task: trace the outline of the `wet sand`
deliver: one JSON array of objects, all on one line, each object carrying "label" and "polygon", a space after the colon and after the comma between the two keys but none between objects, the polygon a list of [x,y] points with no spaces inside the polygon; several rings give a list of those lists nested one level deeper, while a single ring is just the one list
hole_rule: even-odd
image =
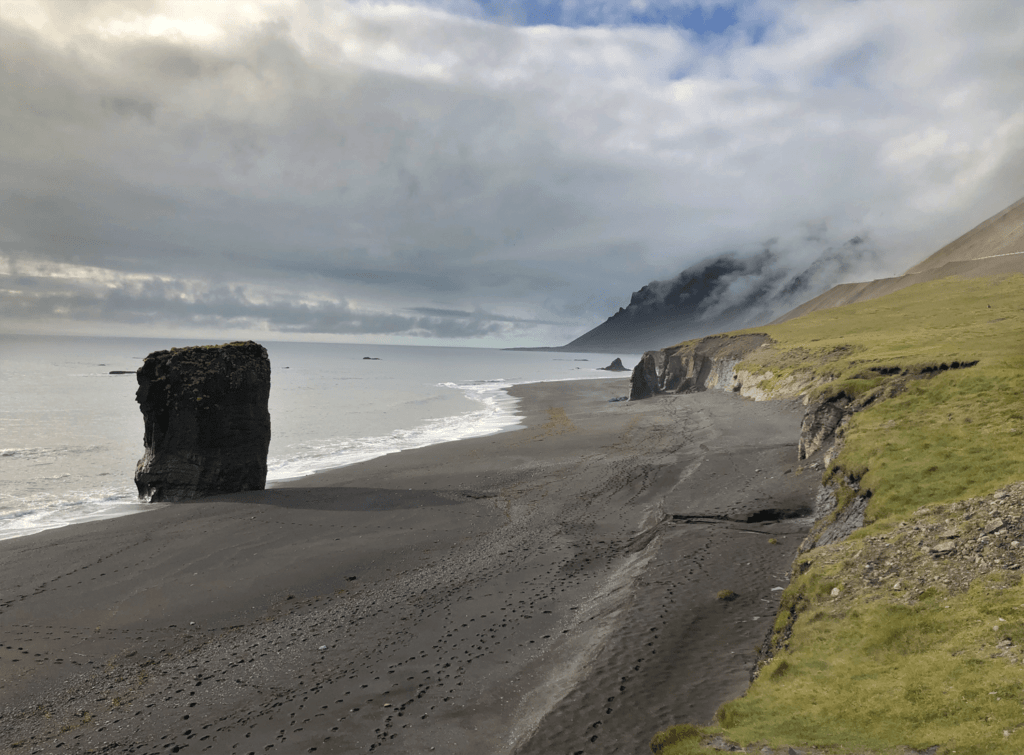
[{"label": "wet sand", "polygon": [[[744,692],[757,646],[771,625],[779,593],[806,527],[818,476],[797,468],[796,451],[802,408],[792,403],[756,403],[716,392],[611,403],[629,390],[627,379],[533,384],[515,387],[527,420],[524,429],[395,454],[261,491],[173,505],[122,518],[82,524],[0,543],[0,751],[27,752],[398,753],[644,754],[655,731],[683,721],[708,722],[721,703]],[[716,598],[726,588],[739,594],[732,602]]]}]

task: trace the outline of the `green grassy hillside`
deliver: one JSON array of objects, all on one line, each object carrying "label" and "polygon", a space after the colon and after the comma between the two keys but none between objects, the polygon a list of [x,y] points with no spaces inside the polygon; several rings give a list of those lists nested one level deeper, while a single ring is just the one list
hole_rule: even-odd
[{"label": "green grassy hillside", "polygon": [[1021,509],[1024,475],[1024,275],[996,279],[944,280],[916,285],[882,298],[812,314],[764,329],[775,342],[739,366],[753,373],[770,373],[765,388],[794,375],[814,384],[813,399],[839,395],[876,399],[850,418],[842,451],[825,472],[825,480],[859,480],[859,495],[869,495],[865,526],[843,542],[813,550],[798,559],[776,626],[776,653],[743,698],[725,704],[718,713],[718,726],[702,730],[682,726],[656,736],[651,749],[665,755],[705,752],[701,739],[714,732],[738,743],[821,748],[838,753],[888,753],[939,746],[939,753],[990,755],[1024,753],[1024,587],[1021,583],[1024,535]]}]

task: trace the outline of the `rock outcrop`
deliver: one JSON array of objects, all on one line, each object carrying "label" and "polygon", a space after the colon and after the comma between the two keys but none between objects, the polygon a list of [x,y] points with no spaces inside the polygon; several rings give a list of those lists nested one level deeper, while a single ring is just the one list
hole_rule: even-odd
[{"label": "rock outcrop", "polygon": [[644,399],[659,393],[684,393],[715,389],[727,390],[739,392],[742,388],[735,368],[748,354],[772,340],[765,334],[747,334],[735,336],[712,336],[667,349],[646,352],[633,371],[631,382],[630,400]]},{"label": "rock outcrop", "polygon": [[851,400],[841,393],[839,396],[808,406],[802,421],[801,433],[798,446],[798,458],[802,460],[807,459],[833,439],[840,424],[850,414],[847,410]]},{"label": "rock outcrop", "polygon": [[621,358],[615,358],[613,362],[606,367],[597,368],[606,371],[613,371],[617,372],[628,371],[628,369],[623,364]]},{"label": "rock outcrop", "polygon": [[265,488],[270,430],[269,410],[270,364],[265,347],[251,341],[213,346],[198,346],[151,353],[137,372],[139,386],[136,397],[145,421],[145,454],[137,464],[135,479],[140,498],[151,501],[184,501],[217,494]]},{"label": "rock outcrop", "polygon": [[[841,481],[835,481],[820,484],[817,494],[814,508],[812,529],[800,546],[799,552],[804,553],[813,549],[843,540],[864,524],[867,507],[871,497],[870,491],[861,491],[859,481],[846,475]],[[852,491],[853,495],[841,500],[838,492],[844,487]]]},{"label": "rock outcrop", "polygon": [[[734,335],[713,336],[657,351],[647,351],[632,373],[630,400],[642,399],[662,393],[688,393],[713,389],[728,390],[754,400],[802,397],[805,408],[798,444],[798,460],[809,461],[808,468],[828,470],[843,449],[846,429],[852,416],[876,402],[885,400],[901,394],[912,381],[927,379],[946,371],[974,367],[978,360],[933,364],[894,365],[868,368],[855,379],[876,383],[866,390],[840,384],[829,389],[827,378],[817,378],[810,370],[777,377],[770,370],[756,375],[737,367],[750,353],[773,342],[766,334]],[[871,491],[860,487],[861,470],[856,476],[838,469],[827,473],[819,489],[814,509],[812,530],[801,546],[801,552],[840,541],[864,524]]]}]

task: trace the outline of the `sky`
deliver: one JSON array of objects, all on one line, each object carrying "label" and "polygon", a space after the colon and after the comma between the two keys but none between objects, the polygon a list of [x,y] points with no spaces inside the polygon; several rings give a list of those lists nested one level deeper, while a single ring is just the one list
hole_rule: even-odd
[{"label": "sky", "polygon": [[898,274],[1024,194],[1024,3],[980,0],[721,1],[671,0],[429,0],[398,2],[133,0],[2,0],[0,12],[0,332],[296,340],[501,347],[561,344],[581,335],[628,303],[631,292],[715,256],[771,254],[774,281],[859,249],[818,285]]}]

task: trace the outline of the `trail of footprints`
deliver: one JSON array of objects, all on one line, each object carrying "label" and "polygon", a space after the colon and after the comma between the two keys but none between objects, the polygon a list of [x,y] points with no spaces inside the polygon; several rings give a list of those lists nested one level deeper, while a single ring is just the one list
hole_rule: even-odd
[{"label": "trail of footprints", "polygon": [[[520,659],[546,651],[575,625],[572,611],[564,612],[564,596],[610,572],[625,552],[630,529],[610,533],[599,525],[593,502],[613,491],[634,487],[633,500],[640,498],[654,478],[653,469],[596,458],[589,463],[601,470],[591,491],[563,500],[556,481],[534,487],[523,477],[509,525],[473,543],[463,543],[436,564],[374,584],[359,585],[345,594],[280,606],[273,618],[234,631],[207,633],[195,629],[193,640],[169,656],[153,648],[147,666],[128,661],[105,671],[108,696],[92,703],[98,726],[73,728],[57,739],[75,748],[131,753],[198,752],[375,752],[384,748],[400,753],[403,732],[471,705],[482,684],[473,663],[488,656]],[[643,652],[636,655],[631,674],[620,675],[617,694],[607,695],[601,710],[613,714],[632,681],[656,655],[657,626],[653,626]],[[158,742],[140,743],[134,734],[147,717],[178,720]],[[581,741],[598,742],[604,718],[588,722]],[[520,643],[511,640],[520,624],[536,628]],[[292,682],[284,689],[271,685],[283,672]],[[691,562],[691,575],[701,560],[699,552]],[[70,684],[69,699],[76,699],[76,686]],[[554,520],[544,508],[558,508]],[[137,632],[136,641],[147,643],[145,635]],[[96,690],[84,678],[82,688]],[[680,434],[676,444],[689,442]]]}]

